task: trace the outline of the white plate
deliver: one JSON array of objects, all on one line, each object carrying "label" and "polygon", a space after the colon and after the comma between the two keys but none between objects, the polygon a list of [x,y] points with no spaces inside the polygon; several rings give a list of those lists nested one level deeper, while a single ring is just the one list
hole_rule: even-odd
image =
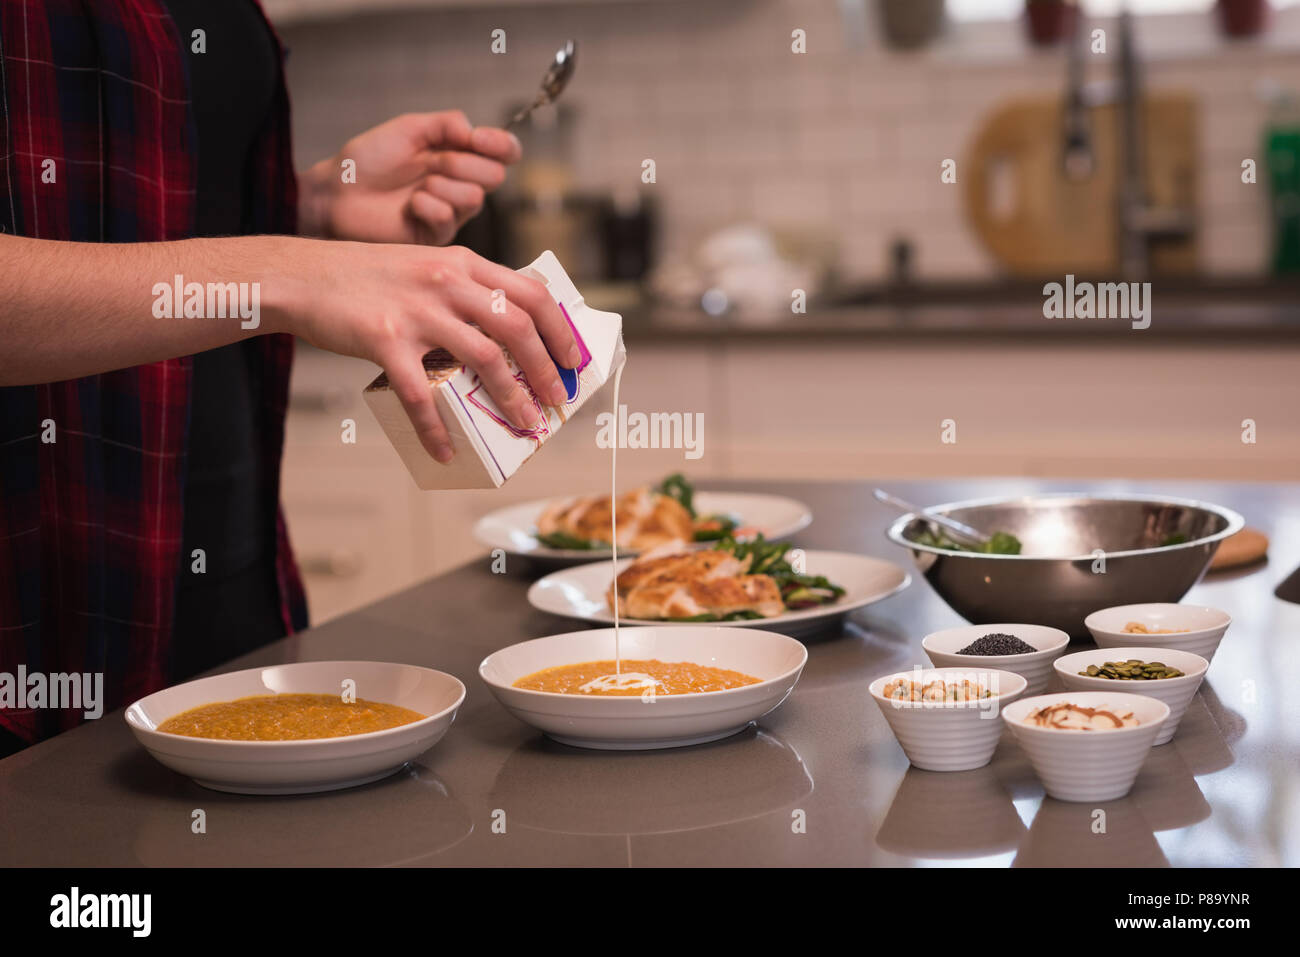
[{"label": "white plate", "polygon": [[[326,661],[297,663],[245,670],[202,678],[159,691],[131,704],[124,716],[136,738],[159,762],[211,789],[250,794],[291,794],[331,790],[359,785],[390,775],[434,745],[446,732],[464,698],[465,687],[457,678],[443,672],[411,665],[363,661]],[[157,726],[170,717],[201,705],[255,695],[283,693],[341,694],[345,678],[355,681],[356,697],[401,706],[427,715],[424,719],[382,731],[331,738],[287,741],[237,741],[197,738],[156,731]]]},{"label": "white plate", "polygon": [[695,624],[683,627],[620,627],[621,648],[624,659],[655,659],[672,662],[684,661],[738,671],[763,680],[757,684],[713,692],[657,696],[651,701],[638,696],[571,695],[513,688],[515,680],[545,668],[614,658],[614,629],[589,630],[524,641],[491,654],[480,663],[479,674],[499,701],[518,718],[564,744],[606,750],[642,750],[693,745],[733,735],[780,705],[792,690],[808,657],[805,647],[793,639],[768,631],[737,632],[712,625]]},{"label": "white plate", "polygon": [[[776,617],[736,621],[702,623],[717,627],[774,629],[787,633],[804,633],[829,625],[850,611],[886,598],[900,591],[910,583],[910,575],[897,565],[880,559],[848,553],[810,550],[805,552],[807,575],[823,575],[846,590],[846,594],[834,604],[787,612]],[[604,624],[613,624],[613,615],[607,604],[606,593],[613,577],[612,562],[606,559],[551,573],[535,582],[528,591],[528,600],[535,608],[553,614]],[[632,625],[651,624],[677,628],[702,624],[687,622],[662,622],[620,618]],[[619,558],[620,571],[632,562]]]},{"label": "white plate", "polygon": [[[770,540],[788,536],[809,526],[813,514],[805,504],[786,497],[754,493],[697,491],[694,498],[694,506],[698,515],[727,514],[738,516],[742,526],[755,526]],[[535,538],[537,518],[552,504],[563,499],[532,501],[499,509],[481,518],[473,529],[477,540],[491,548],[502,548],[508,553],[555,561],[589,561],[602,551],[549,548]],[[636,553],[620,548],[620,555]]]}]

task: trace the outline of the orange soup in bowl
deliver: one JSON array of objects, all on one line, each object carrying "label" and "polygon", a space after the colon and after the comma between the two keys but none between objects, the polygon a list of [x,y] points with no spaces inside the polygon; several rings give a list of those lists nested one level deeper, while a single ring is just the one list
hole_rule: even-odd
[{"label": "orange soup in bowl", "polygon": [[512,685],[520,689],[569,694],[629,696],[651,693],[655,695],[672,695],[718,691],[760,683],[760,679],[735,671],[687,662],[665,662],[653,660],[622,660],[620,670],[614,660],[593,661],[544,669],[516,680]]},{"label": "orange soup in bowl", "polygon": [[389,729],[424,719],[426,715],[399,706],[360,699],[349,702],[335,694],[273,694],[253,696],[199,706],[168,718],[158,726],[157,731],[192,737],[231,740],[260,741],[284,741],[341,737]]}]

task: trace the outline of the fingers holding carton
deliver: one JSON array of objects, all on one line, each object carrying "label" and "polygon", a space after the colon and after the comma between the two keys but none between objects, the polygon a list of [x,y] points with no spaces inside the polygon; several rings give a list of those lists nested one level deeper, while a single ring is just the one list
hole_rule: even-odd
[{"label": "fingers holding carton", "polygon": [[588,308],[554,255],[548,251],[519,273],[479,260],[471,264],[472,277],[480,287],[503,291],[510,306],[482,309],[465,297],[473,294],[463,286],[446,299],[461,308],[469,324],[438,343],[439,349],[420,351],[418,365],[409,361],[382,363],[386,371],[366,388],[363,396],[421,489],[499,487],[605,383],[625,359],[619,315]]},{"label": "fingers holding carton", "polygon": [[[539,271],[526,275],[485,260],[467,249],[294,240],[291,251],[299,266],[290,279],[275,285],[289,292],[277,299],[276,307],[285,320],[279,326],[327,350],[369,359],[384,368],[383,390],[402,412],[404,441],[414,441],[423,459],[447,465],[466,444],[463,427],[446,421],[448,410],[436,400],[434,381],[442,372],[465,368],[476,378],[472,401],[488,409],[512,431],[529,435],[548,428],[546,406],[561,407],[571,403],[565,376],[584,362],[574,329]],[[582,302],[564,276],[576,302]]]}]

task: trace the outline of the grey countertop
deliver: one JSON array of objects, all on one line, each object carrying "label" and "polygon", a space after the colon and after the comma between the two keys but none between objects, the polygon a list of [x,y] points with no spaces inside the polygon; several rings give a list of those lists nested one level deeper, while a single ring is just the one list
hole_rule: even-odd
[{"label": "grey countertop", "polygon": [[[889,483],[899,493],[920,503],[1034,490],[1154,491],[1206,499],[1237,509],[1274,541],[1267,565],[1202,581],[1187,599],[1226,609],[1235,620],[1173,742],[1153,751],[1129,797],[1106,804],[1107,833],[1095,834],[1093,806],[1047,800],[1024,756],[1006,734],[990,766],[946,775],[911,769],[865,688],[873,677],[926,661],[918,643],[925,633],[960,622],[919,577],[905,592],[852,615],[843,628],[809,641],[808,666],[790,699],[748,731],[712,744],[653,753],[588,752],[552,743],[502,710],[476,675],[486,653],[517,641],[573,629],[572,623],[531,610],[524,597],[533,574],[518,561],[506,576],[491,574],[487,557],[231,663],[224,670],[299,660],[366,659],[408,662],[446,670],[465,682],[469,694],[447,737],[402,773],[359,789],[300,797],[247,797],[208,791],[156,763],[132,738],[119,711],[0,762],[0,862],[9,865],[919,865],[963,862],[993,865],[1297,865],[1300,861],[1300,607],[1274,598],[1271,590],[1300,560],[1300,486],[1201,483],[1047,482],[1014,480]],[[871,499],[869,483],[726,483],[727,487],[778,492],[805,500],[816,520],[798,539],[806,546],[856,551],[907,562],[882,534],[891,516]],[[189,824],[196,807],[207,812],[207,834],[194,835]],[[797,810],[807,820],[804,834],[790,826]]]}]

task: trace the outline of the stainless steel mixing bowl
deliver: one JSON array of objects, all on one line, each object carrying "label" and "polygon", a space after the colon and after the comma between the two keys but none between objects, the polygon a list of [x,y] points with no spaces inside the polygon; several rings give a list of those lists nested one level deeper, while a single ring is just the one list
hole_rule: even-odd
[{"label": "stainless steel mixing bowl", "polygon": [[[910,550],[917,567],[936,591],[957,613],[973,623],[1023,622],[1057,627],[1075,638],[1088,637],[1082,620],[1094,610],[1117,605],[1147,602],[1177,602],[1203,576],[1221,541],[1243,527],[1243,517],[1229,509],[1192,500],[1133,496],[1097,496],[1069,493],[1012,498],[971,500],[936,506],[928,511],[950,516],[983,532],[1006,531],[1021,539],[1021,555],[1000,555],[953,551],[918,543],[915,538],[931,526],[918,512],[902,516],[887,531],[891,541]],[[1181,535],[1180,544],[1160,544]]]}]

